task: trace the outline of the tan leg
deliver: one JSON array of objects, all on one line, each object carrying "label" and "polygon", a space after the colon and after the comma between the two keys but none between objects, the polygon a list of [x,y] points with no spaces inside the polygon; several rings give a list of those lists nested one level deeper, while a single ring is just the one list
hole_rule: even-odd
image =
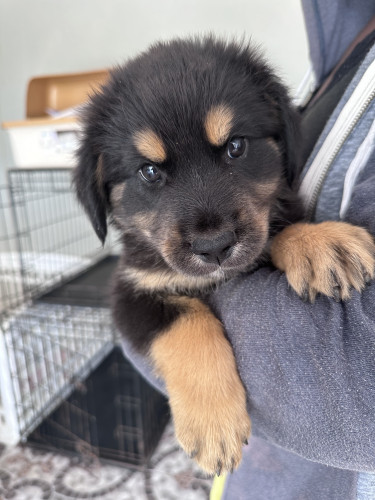
[{"label": "tan leg", "polygon": [[166,382],[177,438],[183,448],[190,456],[194,456],[199,465],[208,473],[213,474],[236,468],[241,460],[243,444],[250,435],[250,422],[246,409],[246,398],[245,391],[238,374],[232,349],[224,334],[222,325],[201,301],[184,297],[177,299],[183,306],[185,311],[173,324],[170,328],[155,339],[152,344],[151,353],[157,372]]}]

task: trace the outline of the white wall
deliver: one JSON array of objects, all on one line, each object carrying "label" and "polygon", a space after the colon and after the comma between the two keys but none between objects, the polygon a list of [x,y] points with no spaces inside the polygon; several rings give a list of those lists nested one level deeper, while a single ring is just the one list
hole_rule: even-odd
[{"label": "white wall", "polygon": [[[278,68],[281,75],[291,88],[295,89],[308,67],[306,39],[299,0],[95,0],[0,0],[0,122],[24,118],[27,82],[31,77],[43,75],[105,68],[123,61],[141,51],[156,39],[210,32],[225,36],[252,37],[254,41],[263,45],[270,60]],[[13,164],[5,131],[0,131],[0,182],[5,169]]]}]

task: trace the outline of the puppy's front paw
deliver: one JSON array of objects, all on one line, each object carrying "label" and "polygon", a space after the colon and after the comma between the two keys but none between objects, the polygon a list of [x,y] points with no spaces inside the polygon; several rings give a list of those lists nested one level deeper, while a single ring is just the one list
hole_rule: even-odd
[{"label": "puppy's front paw", "polygon": [[241,461],[243,444],[247,443],[250,433],[250,420],[246,410],[246,401],[245,392],[239,378],[237,382],[233,380],[231,389],[216,384],[207,392],[179,395],[175,394],[170,401],[174,421],[176,436],[182,447],[189,456],[195,459],[200,467],[209,474],[214,475],[226,471],[233,471]]},{"label": "puppy's front paw", "polygon": [[278,269],[285,271],[288,281],[297,294],[306,300],[314,301],[316,294],[320,293],[332,297],[336,300],[344,300],[349,299],[352,287],[360,292],[375,276],[375,248],[374,239],[365,229],[342,222],[329,221],[318,224],[308,224],[300,223],[289,226],[276,236],[271,247],[271,255],[273,263]]}]

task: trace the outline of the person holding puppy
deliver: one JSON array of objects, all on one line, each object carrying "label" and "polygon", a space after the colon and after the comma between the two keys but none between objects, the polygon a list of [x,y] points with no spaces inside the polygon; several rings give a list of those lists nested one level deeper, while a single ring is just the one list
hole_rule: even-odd
[{"label": "person holding puppy", "polygon": [[[313,304],[301,302],[288,287],[285,278],[279,271],[264,267],[253,274],[225,284],[212,298],[214,309],[224,323],[233,347],[241,376],[247,391],[254,432],[239,469],[227,478],[223,496],[224,500],[369,500],[375,497],[375,282],[360,294],[354,291],[349,302],[338,302],[320,295]],[[375,3],[370,1],[329,2],[304,0],[303,4],[313,66],[318,86],[316,92],[301,112],[305,139],[305,167],[301,181],[300,192],[311,220],[344,220],[366,228],[375,236]]]}]

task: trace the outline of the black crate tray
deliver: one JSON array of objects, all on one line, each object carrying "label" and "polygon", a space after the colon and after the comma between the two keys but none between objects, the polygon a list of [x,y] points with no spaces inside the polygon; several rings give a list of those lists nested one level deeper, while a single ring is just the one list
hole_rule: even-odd
[{"label": "black crate tray", "polygon": [[118,256],[109,256],[98,262],[95,266],[85,272],[41,297],[39,300],[46,302],[57,304],[61,304],[96,307],[108,307],[110,300],[110,286],[112,277],[118,262]]}]

